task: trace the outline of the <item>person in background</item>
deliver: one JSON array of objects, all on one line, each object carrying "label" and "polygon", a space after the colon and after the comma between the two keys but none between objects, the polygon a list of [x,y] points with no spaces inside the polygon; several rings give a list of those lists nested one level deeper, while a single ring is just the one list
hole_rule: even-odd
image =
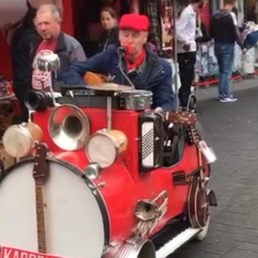
[{"label": "person in background", "polygon": [[[100,73],[106,76],[110,75],[113,79],[113,83],[129,86],[133,84],[137,90],[138,89],[147,90],[153,92],[153,102],[152,107],[156,112],[171,111],[175,109],[175,97],[172,88],[172,69],[170,64],[165,60],[159,57],[152,51],[147,43],[149,26],[149,20],[147,16],[133,13],[122,16],[119,24],[119,38],[120,46],[126,50],[121,52],[120,51],[120,47],[116,45],[111,45],[104,51],[82,62],[75,62],[70,66],[67,69],[63,75],[64,82],[71,85],[76,84],[85,84],[83,77],[87,71],[91,72]],[[121,57],[121,59],[122,73],[119,67]]]},{"label": "person in background", "polygon": [[28,12],[24,15],[26,16],[21,18],[22,19],[17,20],[13,23],[10,23],[6,24],[1,28],[5,38],[6,38],[7,43],[11,45],[12,39],[15,32],[23,23],[23,20],[27,18],[27,14],[33,9],[33,10],[37,10],[40,5],[45,4],[54,4],[57,8],[60,14],[61,18],[63,17],[63,5],[62,0],[26,0],[26,4],[28,8]]},{"label": "person in background", "polygon": [[[38,32],[41,37],[39,41],[32,45],[30,50],[31,56],[29,64],[32,67],[31,82],[32,89],[37,90],[49,90],[49,86],[55,87],[52,84],[53,80],[56,81],[61,81],[63,71],[75,61],[82,61],[86,59],[86,57],[81,45],[76,39],[71,36],[66,34],[61,31],[61,18],[58,10],[56,6],[52,4],[44,4],[39,7],[36,16],[35,21],[35,25]],[[54,52],[59,56],[61,65],[59,70],[54,73],[48,72],[43,72],[38,70],[36,65],[36,61],[39,56],[46,55]],[[54,78],[51,76],[54,75]]]},{"label": "person in background", "polygon": [[31,84],[32,66],[28,65],[30,57],[31,47],[35,44],[40,41],[40,36],[35,28],[34,20],[40,3],[54,3],[62,16],[63,13],[62,0],[27,0],[26,2],[28,10],[25,15],[21,20],[18,29],[17,27],[11,37],[9,34],[11,54],[13,74],[13,90],[16,97],[19,101],[21,112],[20,117],[15,117],[13,123],[17,123],[26,122],[28,119],[28,111],[24,104],[24,97],[29,89]]},{"label": "person in background", "polygon": [[115,10],[110,7],[105,7],[101,10],[100,15],[101,19],[101,23],[104,29],[103,33],[100,35],[99,39],[98,43],[99,42],[98,52],[101,52],[106,50],[107,46],[112,44],[116,44],[119,42],[118,37],[117,20],[117,16]]},{"label": "person in background", "polygon": [[220,102],[225,103],[238,101],[229,91],[230,83],[234,61],[235,43],[236,41],[242,49],[245,54],[245,51],[243,43],[241,39],[236,16],[233,10],[236,0],[224,0],[224,4],[223,8],[219,10],[212,16],[210,24],[210,36],[214,39],[215,45],[215,55],[217,59],[219,68],[219,84],[218,95]]},{"label": "person in background", "polygon": [[205,2],[204,0],[191,0],[189,6],[185,7],[176,23],[176,33],[178,44],[178,59],[180,78],[181,82],[181,86],[179,90],[179,96],[180,104],[182,108],[186,108],[187,106],[189,96],[191,92],[191,88],[194,77],[194,73],[196,60],[196,28],[197,14],[198,10],[202,8]]},{"label": "person in background", "polygon": [[28,10],[24,18],[23,17],[22,25],[15,31],[13,35],[13,39],[11,42],[11,54],[13,74],[13,90],[17,99],[19,100],[20,107],[21,109],[21,113],[20,117],[15,117],[14,123],[19,123],[28,121],[28,111],[24,104],[24,97],[26,90],[30,84],[32,70],[32,66],[28,66],[29,55],[30,51],[30,47],[33,42],[37,42],[40,38],[34,26],[34,19],[36,15],[36,9],[31,6],[29,1],[27,1]]}]

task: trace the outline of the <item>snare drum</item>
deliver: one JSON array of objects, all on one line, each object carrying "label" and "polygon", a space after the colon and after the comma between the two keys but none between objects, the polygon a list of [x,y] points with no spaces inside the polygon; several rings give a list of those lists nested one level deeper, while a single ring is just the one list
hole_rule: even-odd
[{"label": "snare drum", "polygon": [[121,91],[123,92],[119,93],[120,101],[120,107],[121,109],[130,110],[141,110],[148,109],[151,107],[152,101],[152,92],[144,90],[132,90],[128,91]]}]

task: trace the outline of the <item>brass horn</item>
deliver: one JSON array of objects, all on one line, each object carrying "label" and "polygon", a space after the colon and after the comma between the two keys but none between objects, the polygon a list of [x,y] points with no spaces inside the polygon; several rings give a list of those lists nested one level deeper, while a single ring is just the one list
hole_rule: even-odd
[{"label": "brass horn", "polygon": [[48,128],[49,134],[54,143],[61,149],[67,151],[74,151],[79,149],[84,146],[89,136],[90,132],[90,123],[88,117],[77,107],[73,105],[64,105],[54,108],[49,117],[48,122]]}]

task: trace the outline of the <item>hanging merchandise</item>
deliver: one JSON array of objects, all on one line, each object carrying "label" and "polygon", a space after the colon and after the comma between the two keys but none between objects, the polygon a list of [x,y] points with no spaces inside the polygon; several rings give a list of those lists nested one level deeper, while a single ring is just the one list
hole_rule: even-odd
[{"label": "hanging merchandise", "polygon": [[160,7],[161,11],[161,15],[160,20],[161,18],[162,39],[162,50],[172,50],[173,40],[172,28],[173,24],[172,25],[173,15],[173,11],[171,3],[171,1],[167,0],[161,0]]},{"label": "hanging merchandise", "polygon": [[235,51],[234,60],[233,69],[233,73],[236,73],[241,71],[242,73],[242,68],[243,56],[242,51],[238,44],[235,44]]},{"label": "hanging merchandise", "polygon": [[257,25],[253,22],[247,22],[241,29],[241,33],[242,41],[244,42],[245,48],[249,49],[255,47],[258,41],[258,25]]},{"label": "hanging merchandise", "polygon": [[197,74],[201,77],[216,76],[218,73],[218,67],[217,60],[214,53],[214,44],[212,41],[208,41],[210,42],[201,43],[197,51],[196,60],[196,64],[195,69]]},{"label": "hanging merchandise", "polygon": [[244,22],[244,0],[237,0],[236,5],[236,6],[238,13],[237,17],[238,23],[241,26]]},{"label": "hanging merchandise", "polygon": [[149,37],[148,41],[153,44],[154,44],[157,50],[157,51],[161,51],[162,47],[161,37],[161,33],[160,14],[160,9],[159,0],[148,0],[147,5],[145,0],[140,2],[140,7],[141,13],[146,15],[149,17],[150,25],[150,30]]},{"label": "hanging merchandise", "polygon": [[255,73],[255,63],[256,61],[255,48],[251,48],[243,55],[242,60],[242,73],[246,75],[250,75]]},{"label": "hanging merchandise", "polygon": [[[176,68],[175,63],[173,59],[172,58],[170,59],[166,59],[170,64],[172,68],[172,78],[175,78],[175,71],[177,71],[177,74],[176,75],[178,84],[177,85],[177,89],[179,90],[181,86],[181,83],[179,74],[179,70],[178,63]],[[175,86],[175,85],[173,82],[172,88],[174,92],[176,91]]]}]

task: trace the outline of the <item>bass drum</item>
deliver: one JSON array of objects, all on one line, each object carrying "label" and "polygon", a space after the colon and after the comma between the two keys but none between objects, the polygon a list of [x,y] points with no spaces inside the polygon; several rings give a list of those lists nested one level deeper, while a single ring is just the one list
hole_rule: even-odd
[{"label": "bass drum", "polygon": [[[67,163],[50,158],[48,162],[50,171],[50,175],[43,189],[45,208],[45,225],[47,253],[57,256],[79,258],[100,258],[109,235],[108,229],[108,218],[105,205],[102,198],[97,190],[93,190],[94,186],[90,180],[82,177],[82,173],[77,169]],[[0,245],[38,252],[37,251],[38,244],[37,239],[37,226],[35,192],[35,182],[32,174],[34,164],[31,160],[21,162],[10,168],[0,180]]]}]

